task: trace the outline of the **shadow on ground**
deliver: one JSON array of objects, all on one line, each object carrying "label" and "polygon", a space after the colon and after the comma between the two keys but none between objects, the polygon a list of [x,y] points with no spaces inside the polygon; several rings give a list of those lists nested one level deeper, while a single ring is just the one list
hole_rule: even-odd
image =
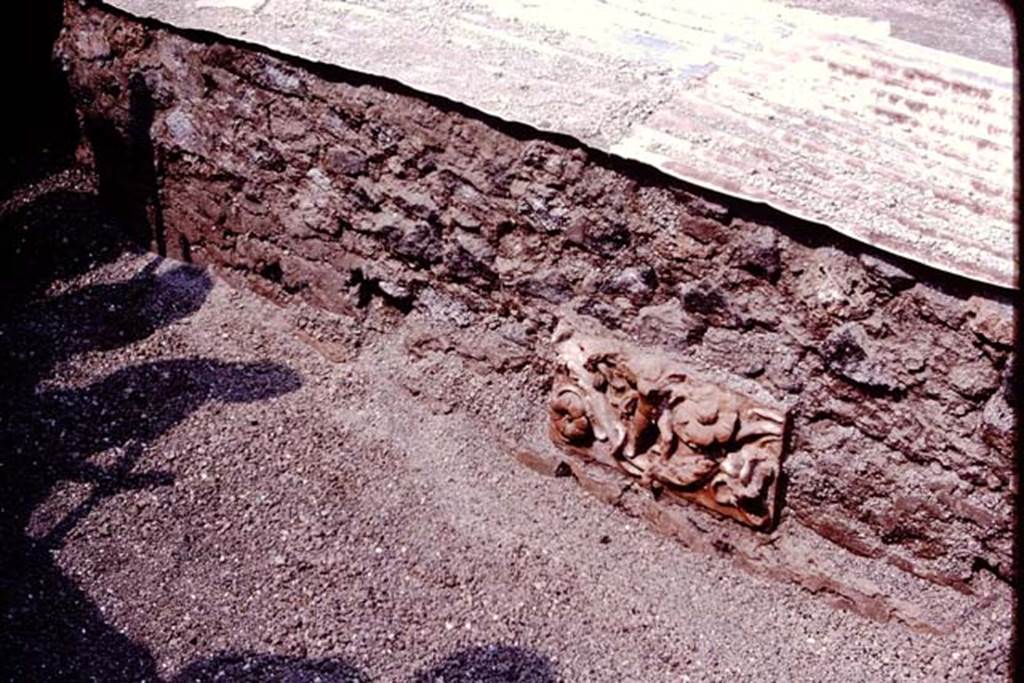
[{"label": "shadow on ground", "polygon": [[[230,681],[242,683],[267,683],[280,681],[290,683],[363,683],[372,680],[369,676],[343,661],[335,659],[311,659],[266,655],[223,655],[189,665],[173,679],[173,683],[211,683],[215,681]],[[416,674],[412,681],[417,683],[554,683],[556,679],[551,663],[543,655],[521,648],[495,644],[467,649],[452,655],[430,670]]]},{"label": "shadow on ground", "polygon": [[464,650],[448,657],[433,669],[416,675],[413,683],[436,683],[440,681],[447,683],[508,683],[512,682],[533,683],[554,683],[557,679],[551,663],[547,657],[533,651],[517,647],[501,645],[490,645]]},{"label": "shadow on ground", "polygon": [[5,2],[0,5],[0,63],[6,67],[4,82],[5,89],[4,130],[0,135],[0,199],[15,185],[35,180],[57,167],[67,163],[73,156],[79,131],[68,88],[62,70],[51,58],[52,45],[62,27],[63,15],[61,0],[33,0],[29,2]]},{"label": "shadow on ground", "polygon": [[[146,454],[159,438],[209,402],[255,402],[296,390],[302,381],[292,369],[267,361],[241,363],[202,358],[170,358],[117,367],[83,386],[61,386],[50,383],[61,364],[83,354],[117,351],[200,310],[213,284],[205,272],[187,265],[170,265],[155,255],[137,274],[123,281],[66,288],[67,282],[125,254],[152,246],[163,251],[155,178],[148,132],[152,112],[144,82],[133,83],[131,120],[126,127],[90,120],[80,130],[65,80],[50,51],[62,23],[62,0],[42,0],[30,3],[6,3],[0,10],[0,59],[21,69],[8,86],[14,117],[0,131],[0,377],[4,378],[0,405],[0,681],[159,681],[154,652],[119,630],[57,564],[53,556],[93,510],[126,492],[176,485],[171,472],[139,470]],[[272,654],[224,653],[189,664],[169,679],[175,683],[216,681],[321,683],[366,682],[370,677],[343,660],[290,657]],[[547,658],[524,649],[492,644],[454,654],[432,670],[416,674],[416,681],[548,682],[555,679]],[[71,163],[83,132],[89,139],[98,173],[98,195],[73,187],[51,187],[47,179]],[[87,485],[88,493],[41,535],[27,532],[33,514],[56,488],[70,482]],[[3,202],[26,189],[34,199],[4,206]]]},{"label": "shadow on ground", "polygon": [[[0,444],[0,543],[6,552],[0,576],[3,627],[0,631],[0,672],[7,681],[105,680],[118,681],[158,680],[155,654],[110,624],[90,598],[56,565],[53,555],[92,511],[124,492],[175,485],[171,472],[139,470],[147,451],[162,436],[209,402],[254,402],[293,391],[302,385],[297,373],[275,362],[227,362],[206,358],[172,358],[114,367],[97,379],[71,388],[51,382],[63,363],[85,353],[115,352],[197,312],[205,301],[213,283],[204,271],[184,264],[173,265],[155,256],[133,276],[118,282],[85,285],[49,296],[26,290],[27,299],[0,315],[0,372],[7,379],[0,401]],[[190,663],[172,681],[370,681],[364,673],[343,660],[295,658],[270,654],[228,653]],[[524,649],[493,645],[456,653],[431,670],[417,674],[415,681],[547,682],[555,680],[550,663],[543,656]],[[87,485],[89,493],[42,534],[28,534],[31,516],[53,491],[69,481]],[[52,215],[53,224],[61,224],[60,215]]]},{"label": "shadow on ground", "polygon": [[81,274],[90,268],[110,261],[130,247],[118,225],[107,217],[95,195],[67,189],[56,189],[42,195],[34,201],[0,216],[0,310],[10,311],[23,306],[41,296],[52,282]]},{"label": "shadow on ground", "polygon": [[[152,654],[108,624],[88,597],[55,564],[51,555],[94,508],[126,491],[174,485],[173,477],[167,472],[138,471],[136,467],[152,443],[207,402],[255,402],[299,388],[299,376],[286,367],[270,362],[230,363],[204,358],[174,358],[120,367],[94,382],[75,388],[48,387],[46,381],[55,365],[78,354],[117,348],[139,340],[199,309],[211,285],[206,273],[182,266],[156,274],[156,260],[136,276],[120,283],[87,286],[56,297],[40,299],[0,321],[0,372],[9,380],[0,399],[0,411],[5,417],[0,433],[4,448],[0,455],[0,543],[5,550],[0,586],[3,603],[0,656],[10,680],[89,680],[122,681],[156,678]],[[63,482],[87,483],[90,492],[40,539],[25,532],[33,512]],[[103,453],[104,465],[94,462]]]},{"label": "shadow on ground", "polygon": [[[227,362],[206,358],[173,358],[116,366],[94,381],[70,387],[51,382],[63,363],[83,354],[117,351],[189,316],[201,309],[213,285],[207,272],[184,264],[173,265],[154,255],[134,276],[117,282],[88,284],[47,296],[51,282],[78,275],[115,256],[119,237],[111,230],[110,252],[65,250],[53,266],[32,273],[35,279],[0,315],[0,373],[6,380],[0,399],[0,541],[5,553],[0,572],[0,681],[137,681],[158,679],[155,654],[110,624],[90,598],[55,563],[53,555],[92,511],[124,492],[175,485],[171,472],[139,470],[147,452],[159,438],[208,402],[253,402],[294,391],[302,384],[296,372],[273,362]],[[171,679],[174,683],[216,681],[362,682],[371,678],[343,660],[298,658],[269,654],[227,653],[190,663]],[[533,651],[501,645],[490,645],[455,653],[432,669],[415,674],[415,681],[547,682],[556,680],[549,660]],[[33,246],[83,244],[73,227],[89,228],[85,218],[94,215],[90,201],[54,202],[47,195],[17,215],[35,215]],[[89,493],[61,518],[48,525],[44,535],[28,533],[31,516],[53,491],[69,481],[87,485]],[[18,225],[9,216],[0,218],[0,226]]]},{"label": "shadow on ground", "polygon": [[[97,607],[55,563],[52,554],[96,507],[126,491],[175,485],[170,473],[136,470],[150,444],[209,401],[250,402],[296,390],[300,377],[287,367],[267,362],[229,363],[203,358],[165,359],[118,368],[94,382],[75,388],[50,388],[46,383],[60,363],[83,353],[114,350],[140,340],[200,309],[212,285],[204,272],[187,266],[163,267],[158,257],[133,277],[122,282],[87,285],[55,296],[47,294],[53,284],[78,276],[139,246],[139,236],[124,216],[116,215],[102,197],[71,187],[49,187],[46,178],[69,164],[80,133],[62,74],[49,55],[61,23],[60,0],[4,5],[3,63],[23,65],[11,88],[19,103],[0,137],[0,195],[40,188],[32,200],[7,208],[0,217],[0,372],[4,379],[0,402],[0,518],[0,681],[136,681],[157,678],[153,654],[108,623]],[[90,492],[41,538],[27,534],[30,517],[55,487],[67,482],[86,483]]]}]

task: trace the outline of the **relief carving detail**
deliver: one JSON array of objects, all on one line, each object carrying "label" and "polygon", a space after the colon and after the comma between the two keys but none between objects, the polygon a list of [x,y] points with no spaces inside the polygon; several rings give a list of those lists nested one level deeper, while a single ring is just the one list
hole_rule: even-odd
[{"label": "relief carving detail", "polygon": [[558,363],[549,406],[550,436],[557,445],[576,456],[624,471],[660,495],[690,500],[755,528],[769,528],[774,521],[786,423],[786,413],[759,403],[739,393],[692,376],[683,366],[661,355],[640,353],[618,342],[586,337],[565,328],[556,333]]}]

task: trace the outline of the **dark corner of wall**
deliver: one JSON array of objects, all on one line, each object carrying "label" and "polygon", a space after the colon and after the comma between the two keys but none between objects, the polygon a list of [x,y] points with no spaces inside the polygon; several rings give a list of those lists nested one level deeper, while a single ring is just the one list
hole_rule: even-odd
[{"label": "dark corner of wall", "polygon": [[15,184],[29,182],[68,160],[74,152],[79,137],[73,105],[61,67],[53,58],[53,47],[62,27],[63,17],[63,4],[61,0],[32,0],[6,3],[0,7],[0,63],[4,64],[6,91],[5,123],[0,127],[0,196],[6,195]]}]

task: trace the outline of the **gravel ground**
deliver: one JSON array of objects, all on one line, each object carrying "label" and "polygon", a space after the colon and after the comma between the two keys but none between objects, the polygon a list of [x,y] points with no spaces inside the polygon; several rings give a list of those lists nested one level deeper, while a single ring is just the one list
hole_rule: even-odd
[{"label": "gravel ground", "polygon": [[[309,310],[282,309],[184,264],[115,249],[111,229],[96,214],[92,231],[75,230],[54,256],[0,319],[0,360],[6,387],[0,402],[2,543],[12,553],[0,576],[2,680],[193,681],[630,681],[1005,680],[1005,645],[1010,631],[1011,605],[1005,591],[984,608],[965,598],[958,631],[952,636],[926,636],[838,611],[808,592],[741,573],[724,559],[691,553],[584,493],[569,480],[544,478],[512,460],[508,452],[534,414],[538,391],[526,369],[490,375],[463,358],[422,346],[432,323],[419,313],[372,307],[364,326]],[[88,213],[89,193],[31,196],[3,225],[53,231]]]}]

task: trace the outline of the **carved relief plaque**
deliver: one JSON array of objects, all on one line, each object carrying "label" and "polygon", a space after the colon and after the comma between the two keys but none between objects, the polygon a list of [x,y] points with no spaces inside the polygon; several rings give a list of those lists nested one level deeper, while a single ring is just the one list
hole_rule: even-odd
[{"label": "carved relief plaque", "polygon": [[786,423],[785,412],[756,402],[744,395],[692,376],[684,367],[661,355],[640,353],[618,342],[587,337],[569,329],[556,333],[558,363],[549,406],[549,435],[558,446],[575,456],[626,472],[657,494],[692,501],[755,528],[769,528],[774,521]]}]

